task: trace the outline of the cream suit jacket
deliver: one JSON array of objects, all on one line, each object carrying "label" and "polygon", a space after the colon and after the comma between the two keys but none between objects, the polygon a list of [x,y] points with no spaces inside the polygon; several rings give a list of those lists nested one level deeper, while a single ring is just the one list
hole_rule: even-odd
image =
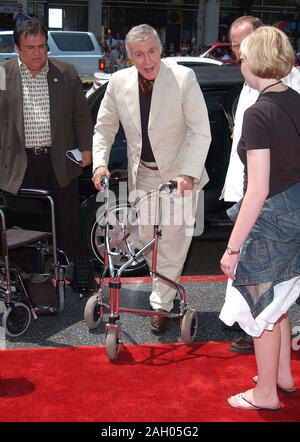
[{"label": "cream suit jacket", "polygon": [[[207,109],[202,93],[193,70],[172,62],[161,61],[159,73],[154,83],[149,119],[148,129],[149,137],[153,152],[162,180],[166,182],[180,175],[186,175],[194,177],[200,190],[209,180],[204,166],[211,140],[210,128]],[[112,75],[98,113],[93,142],[93,170],[102,165],[108,167],[110,150],[119,126],[119,121],[122,124],[127,141],[128,171],[128,179],[129,191],[135,190],[136,184],[136,178],[140,161],[142,146],[142,139],[138,81],[138,71],[134,66],[117,72]]]}]

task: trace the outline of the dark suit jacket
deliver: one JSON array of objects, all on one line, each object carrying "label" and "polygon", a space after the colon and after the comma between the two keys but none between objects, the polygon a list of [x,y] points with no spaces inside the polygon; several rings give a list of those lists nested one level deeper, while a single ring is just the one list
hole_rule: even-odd
[{"label": "dark suit jacket", "polygon": [[[92,150],[92,140],[93,126],[89,108],[84,93],[81,82],[73,66],[57,60],[49,60],[48,84],[49,90],[51,133],[52,141],[51,158],[58,182],[61,187],[68,185],[70,181],[82,174],[82,169],[67,158],[66,153],[67,149],[78,148],[82,150]],[[27,158],[25,150],[25,141],[23,117],[22,89],[19,68],[17,59],[13,59],[0,64],[0,76],[2,73],[2,79],[0,83],[0,189],[16,194],[22,183],[27,165]],[[5,81],[3,81],[3,67],[5,71]]]}]

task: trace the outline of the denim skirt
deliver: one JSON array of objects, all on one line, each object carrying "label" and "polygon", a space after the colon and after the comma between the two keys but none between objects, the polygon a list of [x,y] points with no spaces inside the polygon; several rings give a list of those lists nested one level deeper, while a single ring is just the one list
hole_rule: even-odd
[{"label": "denim skirt", "polygon": [[[263,206],[258,218],[242,248],[236,270],[236,280],[229,282],[225,302],[219,317],[230,326],[236,321],[249,334],[253,336],[259,336],[264,329],[271,329],[276,321],[284,314],[297,298],[300,292],[300,182],[285,191],[268,199]],[[228,210],[228,216],[235,222],[242,202],[240,201]]]}]

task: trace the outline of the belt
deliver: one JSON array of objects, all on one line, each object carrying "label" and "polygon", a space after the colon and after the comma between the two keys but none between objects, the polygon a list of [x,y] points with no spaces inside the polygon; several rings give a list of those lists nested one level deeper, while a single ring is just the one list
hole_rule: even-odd
[{"label": "belt", "polygon": [[49,154],[51,149],[51,147],[49,146],[44,146],[46,147],[29,148],[26,149],[27,154],[28,153],[32,153],[36,155],[45,154]]},{"label": "belt", "polygon": [[157,170],[159,170],[157,166],[150,166],[146,164],[141,160],[141,164],[145,167],[151,170],[159,171]]}]

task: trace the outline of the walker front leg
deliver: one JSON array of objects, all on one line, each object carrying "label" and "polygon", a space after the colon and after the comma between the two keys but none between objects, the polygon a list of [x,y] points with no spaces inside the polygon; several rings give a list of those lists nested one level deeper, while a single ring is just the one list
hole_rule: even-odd
[{"label": "walker front leg", "polygon": [[117,322],[119,319],[119,298],[121,283],[119,276],[111,278],[109,283],[110,301],[110,310],[109,321],[106,325],[106,349],[107,355],[110,360],[113,360],[117,358],[120,350],[121,338],[121,326]]}]

